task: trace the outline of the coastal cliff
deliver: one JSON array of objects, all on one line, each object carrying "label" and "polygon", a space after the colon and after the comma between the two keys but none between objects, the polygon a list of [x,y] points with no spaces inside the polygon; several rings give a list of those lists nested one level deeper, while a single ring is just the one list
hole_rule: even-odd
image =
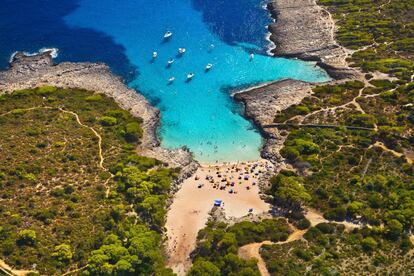
[{"label": "coastal cliff", "polygon": [[[171,150],[162,148],[156,134],[156,131],[159,124],[160,116],[159,110],[150,105],[148,101],[140,94],[126,86],[121,78],[112,74],[108,66],[102,63],[79,63],[65,62],[58,64],[54,64],[51,52],[46,52],[32,56],[27,56],[22,53],[17,53],[13,56],[8,70],[0,72],[0,94],[18,90],[46,86],[53,86],[65,88],[79,88],[105,94],[115,100],[118,105],[122,108],[129,111],[133,116],[143,119],[142,128],[144,133],[141,144],[138,148],[138,152],[143,155],[155,158],[163,162],[168,163],[170,167],[177,168],[181,168],[181,171],[178,182],[192,174],[198,168],[198,163],[194,161],[189,151],[185,149],[181,149]],[[173,190],[177,189],[176,184],[173,188]]]},{"label": "coastal cliff", "polygon": [[268,4],[268,8],[275,22],[267,27],[271,33],[270,40],[277,46],[271,51],[277,56],[293,57],[309,61],[316,61],[320,67],[324,68],[332,78],[337,79],[353,78],[357,72],[347,66],[346,58],[348,55],[348,50],[339,45],[335,39],[335,24],[329,12],[317,5],[315,0],[274,0]]}]

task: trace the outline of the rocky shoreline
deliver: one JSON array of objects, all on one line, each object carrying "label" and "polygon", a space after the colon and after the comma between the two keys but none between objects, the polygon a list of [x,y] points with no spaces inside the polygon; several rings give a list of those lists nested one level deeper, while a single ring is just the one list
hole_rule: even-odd
[{"label": "rocky shoreline", "polygon": [[234,94],[234,100],[244,103],[245,109],[244,116],[248,119],[253,121],[254,125],[258,128],[265,140],[261,153],[262,157],[270,161],[278,167],[284,160],[279,152],[283,145],[287,136],[285,132],[280,131],[276,128],[264,128],[265,125],[272,124],[276,114],[292,105],[300,103],[304,97],[310,94],[313,84],[294,80],[287,79],[285,80],[277,81],[258,88],[252,89]]},{"label": "rocky shoreline", "polygon": [[[361,79],[363,75],[357,70],[349,67],[346,60],[349,51],[338,44],[335,40],[335,25],[330,14],[317,4],[315,0],[273,0],[267,7],[275,22],[268,27],[271,34],[270,39],[276,46],[272,51],[275,56],[283,57],[296,58],[307,61],[316,61],[321,68],[325,69],[332,79],[329,83],[342,82],[353,79]],[[278,113],[292,105],[299,104],[304,98],[312,93],[312,89],[318,83],[308,83],[290,79],[280,80],[258,87],[238,92],[233,95],[235,100],[244,104],[245,108],[244,116],[253,122],[262,134],[265,140],[261,153],[262,157],[269,160],[279,168],[285,161],[279,152],[284,143],[288,133],[274,128],[264,128],[265,125],[271,124]]]},{"label": "rocky shoreline", "polygon": [[8,70],[0,71],[0,94],[18,90],[38,87],[48,85],[65,88],[79,88],[105,94],[115,100],[120,107],[130,112],[133,116],[142,118],[143,122],[142,126],[144,134],[142,141],[138,149],[139,153],[146,156],[155,158],[166,163],[171,167],[176,168],[181,168],[181,172],[178,179],[173,187],[173,193],[177,190],[182,180],[192,175],[199,165],[192,157],[191,153],[185,149],[168,150],[161,147],[156,132],[159,125],[160,118],[160,114],[159,110],[150,105],[146,98],[134,90],[127,87],[121,78],[113,75],[107,65],[100,63],[78,63],[66,62],[54,64],[51,51],[48,51],[34,56],[27,56],[22,53],[17,53],[13,56]]},{"label": "rocky shoreline", "polygon": [[307,61],[316,61],[319,66],[327,71],[328,74],[334,79],[341,79],[352,78],[357,74],[356,70],[348,67],[346,60],[349,51],[338,44],[335,40],[335,24],[329,12],[318,5],[315,0],[274,0],[266,6],[275,22],[267,27],[271,34],[269,39],[275,44],[275,48],[271,51],[277,56],[281,56],[300,59]]}]

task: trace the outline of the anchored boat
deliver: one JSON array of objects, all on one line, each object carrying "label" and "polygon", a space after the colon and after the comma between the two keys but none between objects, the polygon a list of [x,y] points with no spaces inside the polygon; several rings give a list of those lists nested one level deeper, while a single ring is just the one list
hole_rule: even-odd
[{"label": "anchored boat", "polygon": [[175,77],[171,77],[168,79],[168,83],[169,85],[173,83],[175,79]]},{"label": "anchored boat", "polygon": [[172,37],[173,33],[171,31],[167,31],[164,35],[164,39],[168,39],[168,38]]},{"label": "anchored boat", "polygon": [[191,81],[195,75],[194,73],[191,73],[187,74],[187,81]]}]

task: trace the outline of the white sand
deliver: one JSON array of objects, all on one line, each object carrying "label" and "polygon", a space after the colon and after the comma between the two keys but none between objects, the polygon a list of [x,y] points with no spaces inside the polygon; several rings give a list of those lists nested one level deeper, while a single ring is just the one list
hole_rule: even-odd
[{"label": "white sand", "polygon": [[[259,197],[259,189],[257,184],[253,186],[253,182],[258,182],[258,177],[271,167],[265,168],[272,165],[268,162],[264,160],[255,162],[229,165],[220,165],[202,166],[198,170],[192,177],[184,181],[182,187],[176,194],[167,216],[166,228],[168,237],[167,246],[169,257],[168,265],[179,275],[184,275],[191,265],[189,255],[195,248],[198,231],[204,227],[208,219],[208,213],[213,207],[215,198],[223,201],[223,207],[227,217],[242,217],[248,214],[251,207],[253,210],[252,214],[257,214],[267,212],[270,206]],[[206,180],[207,175],[213,176],[213,184]],[[225,186],[227,182],[226,190],[220,190],[220,186]],[[253,165],[257,166],[252,174],[251,170]],[[220,172],[222,177],[218,177],[216,172]],[[239,179],[240,173],[243,173],[241,181]],[[230,189],[233,189],[235,193],[229,193]],[[249,176],[248,180],[244,179],[245,175]],[[198,184],[203,184],[203,187],[199,188]],[[231,186],[231,182],[235,182],[234,186]],[[221,182],[224,177],[227,181]],[[217,188],[212,187],[216,184]],[[248,174],[244,173],[248,170]],[[196,180],[196,176],[200,179]],[[263,173],[258,173],[259,170]]]}]

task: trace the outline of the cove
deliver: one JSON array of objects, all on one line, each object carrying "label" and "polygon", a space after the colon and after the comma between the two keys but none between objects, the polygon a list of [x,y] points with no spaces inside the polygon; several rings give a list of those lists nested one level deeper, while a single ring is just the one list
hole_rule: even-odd
[{"label": "cove", "polygon": [[[259,152],[262,142],[261,136],[250,123],[240,115],[240,106],[232,101],[230,95],[233,87],[247,87],[269,81],[286,78],[315,82],[325,81],[330,79],[323,70],[303,61],[269,57],[265,53],[268,42],[265,40],[266,30],[264,22],[270,22],[266,11],[261,8],[263,2],[250,0],[239,1],[235,10],[229,9],[234,1],[224,0],[211,1],[171,0],[125,0],[121,1],[109,0],[81,0],[75,10],[64,18],[66,24],[72,28],[87,28],[111,37],[116,44],[122,46],[129,61],[139,72],[128,84],[137,89],[161,110],[162,117],[159,135],[163,146],[169,148],[187,146],[194,154],[196,159],[205,163],[255,160],[259,158]],[[174,32],[170,41],[164,41],[163,36],[167,30]],[[185,47],[187,51],[182,57],[177,56],[179,47]],[[192,71],[196,75],[190,82],[186,82],[186,75]],[[205,66],[209,63],[213,64],[213,68],[205,73]],[[175,61],[171,67],[167,68],[167,62],[172,57]],[[152,61],[152,51],[158,51],[158,57]],[[245,22],[236,12],[244,11]],[[169,86],[167,80],[175,76],[175,81]],[[210,10],[206,5],[209,1],[215,6]],[[254,59],[250,60],[250,53],[256,53]]]}]

